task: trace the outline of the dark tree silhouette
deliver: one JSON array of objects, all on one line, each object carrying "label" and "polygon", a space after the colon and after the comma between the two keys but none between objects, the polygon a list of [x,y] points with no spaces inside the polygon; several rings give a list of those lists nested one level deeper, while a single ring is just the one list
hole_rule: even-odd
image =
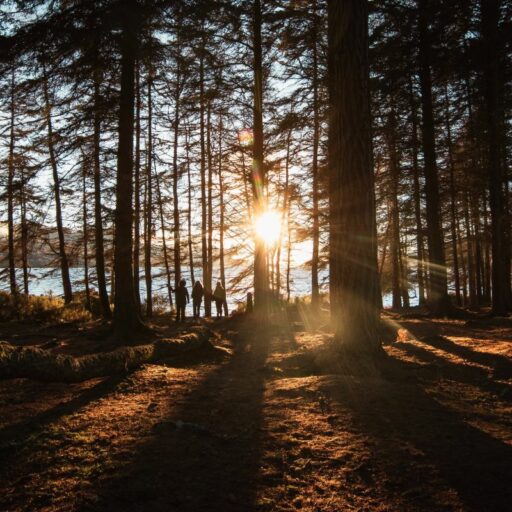
[{"label": "dark tree silhouette", "polygon": [[481,0],[481,30],[484,48],[483,54],[484,93],[486,112],[485,122],[486,128],[487,162],[490,197],[492,245],[492,308],[494,313],[498,315],[505,315],[512,306],[510,302],[510,269],[505,259],[509,254],[505,245],[508,241],[506,220],[503,167],[500,156],[501,152],[500,101],[501,96],[499,75],[501,50],[499,34],[500,0]]},{"label": "dark tree silhouette", "polygon": [[135,81],[135,69],[138,43],[141,32],[141,14],[136,1],[132,0],[127,0],[119,13],[122,18],[121,53],[121,84],[119,114],[119,135],[117,161],[117,177],[115,227],[115,305],[113,323],[115,337],[120,339],[132,337],[143,330],[145,326],[140,318],[134,291],[132,257],[133,251],[132,236],[133,218],[132,211],[133,189],[133,153]]},{"label": "dark tree silhouette", "polygon": [[429,6],[430,0],[418,0],[419,24],[419,71],[421,91],[422,119],[422,125],[427,221],[427,235],[429,256],[428,267],[428,302],[432,312],[436,315],[444,315],[448,313],[450,308],[447,287],[447,275],[444,250],[444,242],[441,218],[438,174],[436,161],[435,132],[432,99],[431,56],[431,50],[429,20],[430,13]]},{"label": "dark tree silhouette", "polygon": [[[254,211],[256,218],[266,210],[265,187],[264,151],[263,140],[263,80],[262,57],[262,43],[261,39],[262,19],[261,4],[260,0],[254,0],[252,24],[253,34],[253,72],[254,76],[253,107],[253,161],[252,184]],[[254,310],[264,317],[268,312],[268,275],[265,242],[256,236],[254,255]]]},{"label": "dark tree silhouette", "polygon": [[341,2],[330,0],[328,6],[328,27],[329,131],[330,215],[330,255],[331,317],[334,324],[338,344],[350,350],[372,353],[377,352],[380,346],[378,335],[379,313],[379,288],[377,264],[374,186],[372,163],[371,128],[369,101],[368,36],[368,6],[366,1],[352,0]]}]

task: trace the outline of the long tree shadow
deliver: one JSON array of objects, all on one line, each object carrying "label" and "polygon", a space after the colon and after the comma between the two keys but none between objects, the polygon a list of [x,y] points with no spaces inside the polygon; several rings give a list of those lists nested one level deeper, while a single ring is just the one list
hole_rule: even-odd
[{"label": "long tree shadow", "polygon": [[[461,382],[477,386],[484,391],[493,393],[508,402],[512,402],[512,390],[510,386],[504,383],[498,382],[489,377],[488,373],[485,369],[475,366],[454,363],[444,358],[438,356],[431,351],[422,347],[415,343],[400,343],[398,348],[404,352],[430,364],[435,367],[435,373],[434,378],[438,378],[442,377]],[[430,371],[421,371],[421,367],[417,368],[422,376],[428,378]]]},{"label": "long tree shadow", "polygon": [[422,342],[460,357],[469,361],[488,366],[493,369],[497,376],[505,378],[512,378],[512,364],[508,358],[501,355],[476,351],[462,345],[458,344],[443,336],[422,337]]},{"label": "long tree shadow", "polygon": [[81,504],[81,511],[135,511],[139,510],[164,511],[250,511],[256,508],[256,478],[259,468],[261,445],[261,428],[265,373],[264,369],[271,337],[270,333],[255,331],[247,334],[249,342],[238,341],[235,353],[228,362],[208,372],[205,378],[186,398],[183,403],[172,405],[173,397],[169,397],[170,412],[154,429],[148,442],[142,444],[125,467],[117,467],[115,476],[102,482],[99,489],[98,502]]},{"label": "long tree shadow", "polygon": [[0,475],[7,471],[11,471],[13,463],[20,462],[21,452],[23,451],[27,452],[27,457],[31,456],[29,452],[30,447],[27,443],[29,439],[35,441],[38,434],[44,431],[45,427],[56,422],[61,418],[74,413],[91,403],[111,393],[126,377],[126,375],[109,377],[101,381],[97,384],[87,389],[67,402],[61,403],[47,410],[43,411],[20,422],[0,429]]},{"label": "long tree shadow", "polygon": [[[432,484],[430,491],[416,496],[408,494],[408,487],[415,492],[419,486],[428,489],[427,480],[435,481],[438,474],[449,489],[453,489],[467,511],[503,512],[509,508],[512,498],[512,448],[469,424],[455,411],[439,403],[426,393],[420,385],[407,381],[398,382],[362,380],[356,383],[352,380],[340,379],[329,390],[332,397],[352,411],[355,424],[360,431],[371,436],[377,444],[373,457],[373,464],[384,466],[387,474],[396,479],[405,497],[407,510],[452,510],[435,493],[439,491],[439,484]],[[417,455],[410,456],[411,445]]]}]

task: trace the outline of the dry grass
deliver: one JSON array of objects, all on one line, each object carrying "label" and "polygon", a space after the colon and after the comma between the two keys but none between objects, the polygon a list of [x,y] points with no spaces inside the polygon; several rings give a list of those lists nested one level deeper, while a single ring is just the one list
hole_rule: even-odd
[{"label": "dry grass", "polygon": [[0,322],[17,321],[34,321],[42,324],[71,323],[85,322],[92,319],[91,313],[85,309],[82,299],[78,294],[74,301],[69,304],[65,304],[62,298],[49,295],[45,296],[25,295],[19,295],[15,296],[4,292],[0,292]]},{"label": "dry grass", "polygon": [[225,350],[210,357],[187,356],[169,365],[147,365],[128,376],[71,385],[42,384],[21,380],[0,382],[0,461],[0,509],[12,511],[254,511],[492,511],[505,511],[510,503],[512,444],[510,349],[511,327],[486,325],[469,327],[461,322],[437,322],[395,319],[410,335],[402,335],[399,342],[385,347],[390,356],[380,375],[363,375],[344,366],[337,372],[320,357],[329,336],[321,333],[265,331],[240,320],[217,324],[217,344]]}]

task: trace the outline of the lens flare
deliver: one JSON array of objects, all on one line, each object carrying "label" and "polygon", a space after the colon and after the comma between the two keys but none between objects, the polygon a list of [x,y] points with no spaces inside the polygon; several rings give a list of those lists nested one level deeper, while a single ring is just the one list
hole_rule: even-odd
[{"label": "lens flare", "polygon": [[258,216],[255,220],[254,225],[256,236],[263,241],[269,246],[274,245],[279,240],[281,232],[281,220],[279,214],[274,211],[267,211]]},{"label": "lens flare", "polygon": [[251,129],[244,129],[240,131],[239,130],[238,136],[240,145],[244,147],[249,147],[253,145],[254,141],[254,137],[253,130]]}]

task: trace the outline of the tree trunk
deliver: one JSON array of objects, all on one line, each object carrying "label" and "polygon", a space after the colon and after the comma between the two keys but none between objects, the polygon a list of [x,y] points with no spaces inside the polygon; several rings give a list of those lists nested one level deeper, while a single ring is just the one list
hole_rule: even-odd
[{"label": "tree trunk", "polygon": [[287,249],[286,278],[286,300],[288,304],[290,302],[291,292],[291,263],[292,241],[291,214],[291,195],[290,197],[288,206],[287,223],[287,237],[288,245]]},{"label": "tree trunk", "polygon": [[[265,196],[265,180],[263,130],[263,81],[261,32],[262,24],[261,0],[254,0],[253,5],[253,74],[254,78],[253,105],[253,159],[252,186],[254,214],[256,218],[263,214],[267,208]],[[254,311],[261,316],[264,322],[268,315],[268,272],[265,242],[256,236],[254,242],[255,246],[254,257]]]},{"label": "tree trunk", "polygon": [[66,251],[64,230],[62,214],[60,179],[58,172],[57,163],[54,146],[54,138],[51,114],[51,108],[48,87],[48,79],[46,75],[46,70],[44,70],[43,91],[44,95],[46,118],[48,141],[48,147],[54,185],[54,195],[56,211],[56,217],[59,245],[59,251],[61,271],[65,303],[70,303],[73,297],[72,292],[69,270],[69,264]]},{"label": "tree trunk", "polygon": [[456,237],[458,241],[459,252],[461,261],[462,281],[463,305],[466,306],[468,305],[468,275],[466,262],[466,258],[464,254],[461,231],[460,219],[457,215],[456,233]]},{"label": "tree trunk", "polygon": [[11,77],[10,126],[8,164],[7,196],[8,208],[8,256],[10,293],[17,296],[18,291],[16,279],[15,244],[14,209],[14,180],[15,166],[14,159],[15,137],[15,71],[13,65]]},{"label": "tree trunk", "polygon": [[200,57],[200,67],[199,71],[200,89],[200,149],[201,153],[200,158],[201,194],[201,238],[202,272],[202,277],[205,295],[204,298],[205,317],[211,316],[211,299],[212,289],[206,287],[206,280],[208,271],[207,222],[206,180],[206,150],[205,127],[205,116],[204,61],[205,42],[203,39]]},{"label": "tree trunk", "polygon": [[140,145],[141,133],[140,118],[141,106],[140,83],[140,66],[137,60],[135,74],[136,89],[135,138],[135,160],[134,165],[135,169],[134,196],[134,220],[133,263],[134,289],[135,300],[140,313],[141,302],[140,291],[140,213],[141,206],[140,201],[141,188],[140,169]]},{"label": "tree trunk", "polygon": [[157,172],[155,172],[158,205],[159,209],[161,229],[161,233],[163,249],[164,263],[166,274],[166,284],[168,293],[169,303],[172,310],[173,304],[173,290],[171,282],[171,275],[169,261],[166,238],[165,231],[165,219],[163,207],[163,200],[161,192],[160,178]]},{"label": "tree trunk", "polygon": [[465,231],[466,236],[468,264],[468,273],[469,295],[469,305],[473,307],[477,306],[476,279],[476,274],[475,270],[476,266],[475,257],[475,246],[474,239],[471,229],[469,205],[469,194],[466,190],[463,197]]},{"label": "tree trunk", "polygon": [[[471,228],[470,205],[470,190],[473,183],[467,184],[463,197],[464,218],[467,244],[468,266],[469,304],[472,308],[479,306],[479,296],[477,292],[477,237],[475,233],[475,227],[472,234]],[[476,137],[475,123],[472,104],[472,93],[470,81],[469,70],[464,75],[464,83],[466,95],[466,103],[469,125],[469,138],[474,149],[480,146]],[[480,171],[478,161],[482,159],[475,157],[473,148],[471,158],[471,169],[474,175],[478,175]],[[466,43],[464,44],[467,52]]]},{"label": "tree trunk", "polygon": [[[507,145],[503,142],[502,147],[503,154],[502,157],[503,175],[504,183],[505,219],[505,253],[504,257],[505,267],[505,274],[509,277],[512,273],[512,246],[511,242],[512,240],[510,202],[509,177],[510,174],[508,169],[507,154]],[[510,305],[512,305],[512,288],[508,285],[507,290],[508,299],[507,300]],[[502,134],[504,138],[506,135],[504,125],[502,125]],[[504,114],[503,109],[501,114]]]},{"label": "tree trunk", "polygon": [[413,180],[413,189],[416,231],[417,273],[419,302],[419,306],[425,305],[425,285],[424,262],[424,253],[423,230],[421,214],[421,194],[419,176],[418,153],[418,126],[416,106],[412,81],[411,77],[409,80],[409,89],[411,108],[412,136],[411,142],[412,152]]},{"label": "tree trunk", "polygon": [[117,174],[115,228],[115,262],[114,327],[115,335],[119,340],[130,338],[146,329],[141,320],[135,298],[133,280],[132,255],[132,239],[133,217],[132,212],[133,190],[133,146],[134,124],[134,83],[138,41],[140,36],[139,14],[135,0],[130,0],[123,12],[123,32],[121,40],[121,83],[119,117],[119,137],[117,161]]},{"label": "tree trunk", "polygon": [[153,219],[152,215],[153,209],[153,195],[152,172],[153,155],[152,114],[152,77],[153,71],[150,65],[148,72],[148,131],[147,154],[146,200],[145,207],[145,224],[144,257],[145,271],[146,293],[146,317],[152,317],[153,313],[152,290],[152,248],[153,226]]},{"label": "tree trunk", "polygon": [[21,171],[20,203],[21,209],[21,256],[23,276],[24,292],[25,296],[29,294],[29,284],[28,261],[28,235],[27,212],[27,207],[25,193],[26,186],[24,173],[22,166]]},{"label": "tree trunk", "polygon": [[[409,289],[408,282],[408,266],[407,245],[407,241],[406,240],[404,244],[399,244],[399,256],[400,278],[400,287],[402,299],[402,305],[405,309],[410,307]],[[403,254],[405,251],[405,255]]]},{"label": "tree trunk", "polygon": [[461,307],[462,301],[461,297],[460,282],[459,262],[458,253],[456,227],[457,223],[456,208],[455,170],[455,165],[453,152],[449,106],[448,89],[447,84],[445,84],[445,93],[444,97],[445,103],[445,120],[447,141],[448,159],[450,182],[450,221],[453,263],[454,281],[457,305]]},{"label": "tree trunk", "polygon": [[397,128],[396,117],[393,107],[388,117],[387,136],[388,140],[390,185],[389,196],[389,216],[391,225],[390,242],[390,250],[392,274],[392,305],[393,309],[399,309],[402,305],[401,299],[400,260],[400,232],[399,211],[398,196],[399,174],[400,173],[399,164],[400,158],[398,154],[396,139]]},{"label": "tree trunk", "polygon": [[483,256],[484,260],[483,271],[483,301],[486,305],[491,303],[491,281],[492,277],[491,264],[491,240],[492,236],[489,227],[489,218],[487,204],[487,199],[484,195],[483,202]]},{"label": "tree trunk", "polygon": [[212,130],[211,119],[211,102],[209,100],[207,110],[207,138],[206,142],[207,152],[208,179],[207,184],[207,265],[207,271],[204,285],[207,290],[213,290],[212,284],[213,266],[213,206],[212,199],[213,177],[212,149],[211,144],[211,134]]},{"label": "tree trunk", "polygon": [[421,93],[423,126],[422,132],[424,160],[427,222],[429,284],[428,303],[431,312],[437,316],[444,316],[450,312],[450,306],[447,285],[447,276],[444,251],[444,243],[441,220],[438,175],[436,161],[435,134],[432,99],[431,67],[431,47],[428,20],[430,5],[430,0],[418,0],[419,14],[419,69]]},{"label": "tree trunk", "polygon": [[14,346],[4,342],[0,342],[0,379],[26,378],[50,382],[79,382],[87,380],[116,374],[123,375],[145,364],[167,359],[203,347],[212,348],[208,341],[211,332],[203,328],[197,328],[192,332],[182,334],[176,338],[163,338],[149,344],[133,346],[125,346],[110,352],[103,352],[77,357],[61,354],[55,354],[49,351],[34,347],[24,347]]},{"label": "tree trunk", "polygon": [[[292,131],[291,128],[288,132],[286,144],[285,173],[285,178],[282,210],[281,217],[281,233],[284,233],[285,222],[290,214],[289,210],[290,204],[289,195],[289,173],[290,151]],[[281,273],[280,266],[282,246],[284,237],[283,235],[279,237],[277,256],[277,272],[276,281],[277,285],[276,290],[276,295],[279,299],[280,294],[281,280]],[[288,275],[288,268],[287,270],[287,277]]]},{"label": "tree trunk", "polygon": [[[224,247],[225,216],[224,192],[223,171],[223,157],[222,150],[223,128],[222,112],[219,119],[219,138],[218,143],[219,159],[218,166],[219,188],[219,207],[220,211],[219,218],[219,256],[220,278],[222,286],[226,290],[225,260]],[[228,313],[227,308],[227,302],[225,301],[223,306],[226,317]]]},{"label": "tree trunk", "polygon": [[94,167],[93,171],[94,185],[94,208],[95,230],[95,259],[98,290],[101,308],[101,313],[104,318],[111,318],[111,312],[109,298],[107,291],[105,269],[104,246],[104,236],[102,214],[101,183],[100,154],[100,145],[101,125],[100,104],[101,100],[99,71],[95,69],[94,76],[94,120],[93,151]]},{"label": "tree trunk", "polygon": [[[381,278],[383,271],[387,255],[387,249],[389,241],[389,235],[391,228],[392,223],[389,219],[386,230],[383,237],[382,255],[381,258],[380,263],[378,263],[379,274],[379,278]],[[388,213],[388,218],[390,217]]]},{"label": "tree trunk", "polygon": [[88,218],[87,203],[87,185],[86,181],[87,175],[87,165],[84,161],[83,167],[82,182],[82,214],[83,236],[83,257],[84,283],[86,298],[86,309],[91,312],[91,298],[89,280],[89,263],[88,238],[89,234],[87,218]]},{"label": "tree trunk", "polygon": [[251,198],[249,192],[249,180],[246,166],[245,161],[245,153],[243,148],[241,148],[242,170],[243,179],[244,187],[244,196],[247,208],[247,218],[250,223],[253,220],[252,209]]},{"label": "tree trunk", "polygon": [[312,255],[311,280],[312,288],[311,304],[313,309],[317,309],[319,304],[319,283],[318,279],[320,231],[319,222],[319,189],[318,166],[318,161],[320,130],[319,99],[318,55],[318,30],[317,7],[317,1],[314,0],[313,9],[313,35],[312,39],[313,49],[313,78],[312,82],[313,94],[313,152],[312,173],[313,227],[312,236],[313,240]]},{"label": "tree trunk", "polygon": [[368,4],[366,0],[328,1],[328,75],[330,115],[329,128],[328,160],[330,179],[330,253],[331,318],[335,328],[335,338],[339,346],[358,352],[375,353],[381,350],[378,334],[379,324],[379,284],[378,280],[374,180],[372,165],[371,127],[369,95],[368,44]]},{"label": "tree trunk", "polygon": [[[181,249],[180,226],[180,217],[178,187],[179,180],[178,165],[178,154],[179,132],[181,84],[181,75],[180,60],[178,57],[176,65],[176,88],[174,94],[175,105],[174,118],[173,153],[173,176],[172,180],[173,200],[173,252],[175,279],[174,280],[174,287],[177,288],[181,277]],[[178,55],[180,50],[178,35],[177,49]]]},{"label": "tree trunk", "polygon": [[506,236],[506,217],[504,205],[503,178],[503,169],[501,164],[500,135],[500,116],[499,112],[500,84],[499,73],[501,48],[499,34],[500,0],[481,0],[481,31],[484,49],[483,58],[483,63],[486,135],[487,135],[487,168],[490,196],[491,226],[492,240],[492,312],[497,315],[505,315],[510,309],[509,299],[510,277],[507,273],[507,265],[504,259],[507,253],[505,246]]},{"label": "tree trunk", "polygon": [[473,191],[470,209],[472,218],[474,247],[475,255],[475,277],[476,289],[477,305],[482,305],[483,299],[483,292],[482,288],[483,282],[483,265],[481,243],[482,245],[479,202],[479,194],[475,191]]},{"label": "tree trunk", "polygon": [[187,217],[188,235],[188,242],[189,262],[192,287],[195,283],[194,266],[193,246],[192,235],[192,197],[191,174],[190,166],[189,147],[189,133],[187,127],[186,134],[186,157],[188,193],[188,213]]}]

